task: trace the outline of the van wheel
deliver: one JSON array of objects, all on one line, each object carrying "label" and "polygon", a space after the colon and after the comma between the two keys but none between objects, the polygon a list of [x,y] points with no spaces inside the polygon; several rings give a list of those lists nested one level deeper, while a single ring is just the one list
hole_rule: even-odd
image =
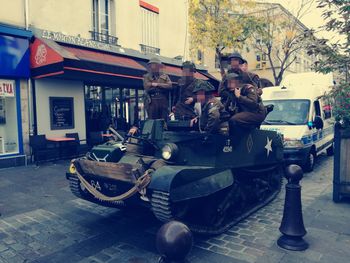
[{"label": "van wheel", "polygon": [[305,163],[303,167],[303,170],[306,172],[311,172],[313,171],[315,162],[316,156],[315,152],[312,150],[311,150],[308,155]]},{"label": "van wheel", "polygon": [[334,145],[332,142],[332,144],[329,148],[328,147],[326,151],[328,156],[333,156],[334,154]]}]

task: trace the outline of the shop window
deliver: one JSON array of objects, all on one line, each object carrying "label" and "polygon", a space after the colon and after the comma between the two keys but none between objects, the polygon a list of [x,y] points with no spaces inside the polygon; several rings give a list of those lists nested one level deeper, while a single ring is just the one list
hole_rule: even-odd
[{"label": "shop window", "polygon": [[0,80],[0,155],[11,154],[19,153],[18,134],[17,108],[17,104],[15,90],[15,82],[6,80]]},{"label": "shop window", "polygon": [[140,1],[141,17],[141,28],[142,34],[141,39],[142,43],[140,44],[142,53],[146,53],[155,54],[160,54],[159,43],[159,11],[157,8],[142,1]]},{"label": "shop window", "polygon": [[124,130],[133,125],[137,125],[139,121],[145,119],[145,110],[143,104],[143,90],[101,86],[95,86],[85,85],[85,98],[86,120],[87,133],[94,131],[103,131],[107,129],[109,125],[113,125],[117,130]]}]

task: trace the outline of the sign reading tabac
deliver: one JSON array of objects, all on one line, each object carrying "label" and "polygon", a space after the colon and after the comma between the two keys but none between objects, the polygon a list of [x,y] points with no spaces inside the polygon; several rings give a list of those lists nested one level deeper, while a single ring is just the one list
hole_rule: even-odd
[{"label": "sign reading tabac", "polygon": [[0,79],[0,96],[5,97],[14,97],[15,89],[15,81],[11,80],[6,80]]}]

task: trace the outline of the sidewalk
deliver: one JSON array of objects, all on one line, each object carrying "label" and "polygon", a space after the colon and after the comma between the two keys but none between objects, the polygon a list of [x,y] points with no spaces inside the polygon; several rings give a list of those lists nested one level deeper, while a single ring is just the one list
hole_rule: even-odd
[{"label": "sidewalk", "polygon": [[[41,263],[53,262],[110,263],[157,263],[158,255],[155,246],[155,233],[162,224],[146,213],[141,213],[136,216],[129,215],[119,210],[100,206],[78,199],[71,194],[64,175],[69,163],[64,161],[53,164],[46,164],[40,167],[30,166],[0,170],[0,258],[0,263],[34,262]],[[224,234],[214,237],[195,237],[195,244],[188,258],[191,263],[266,262],[350,262],[350,203],[336,204],[332,202],[332,158],[322,155],[314,172],[306,174],[302,182],[302,195],[305,227],[308,233],[304,239],[310,244],[310,248],[303,252],[290,252],[277,247],[276,241],[280,235],[278,229],[282,216],[284,200],[284,189],[274,201]]]},{"label": "sidewalk", "polygon": [[275,244],[280,235],[278,230],[282,218],[285,192],[284,187],[279,196],[269,205],[242,222],[231,230],[224,234],[197,244],[197,246],[216,252],[228,255],[234,258],[250,262],[260,262],[265,263],[286,262],[350,262],[350,202],[337,204],[333,203],[332,199],[333,159],[324,155],[322,155],[314,172],[306,174],[301,182],[302,188],[302,199],[304,222],[307,232],[305,239],[310,245],[309,249],[303,252],[294,252],[281,249]]}]

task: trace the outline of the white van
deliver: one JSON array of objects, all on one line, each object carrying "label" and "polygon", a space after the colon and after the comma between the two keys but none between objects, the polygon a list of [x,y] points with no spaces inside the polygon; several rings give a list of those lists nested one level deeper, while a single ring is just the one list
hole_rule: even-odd
[{"label": "white van", "polygon": [[281,86],[265,88],[262,96],[264,105],[273,104],[275,109],[269,113],[262,125],[260,129],[274,130],[282,134],[284,141],[284,155],[286,163],[292,163],[301,165],[304,171],[308,172],[312,171],[314,167],[315,159],[320,152],[326,150],[328,155],[333,155],[334,123],[334,119],[332,118],[331,105],[326,100],[323,95],[328,91],[333,84],[332,78],[326,75],[314,73],[289,74]]}]

